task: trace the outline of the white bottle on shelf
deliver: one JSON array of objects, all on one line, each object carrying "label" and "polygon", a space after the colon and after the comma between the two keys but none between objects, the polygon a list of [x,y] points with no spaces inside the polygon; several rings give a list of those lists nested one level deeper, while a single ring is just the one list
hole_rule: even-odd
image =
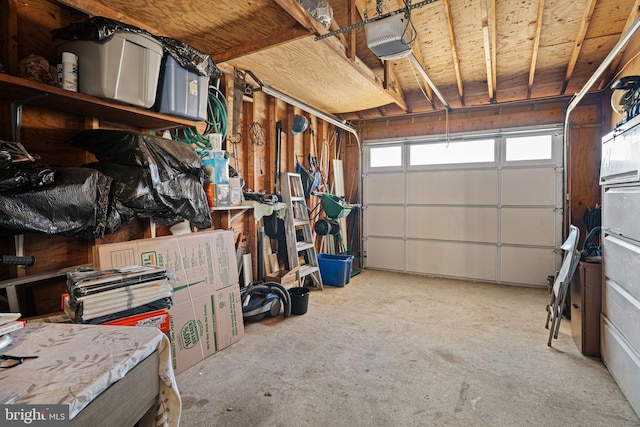
[{"label": "white bottle on shelf", "polygon": [[68,52],[62,52],[62,66],[61,73],[62,71],[61,87],[66,90],[77,92],[78,90],[78,57],[74,53]]}]

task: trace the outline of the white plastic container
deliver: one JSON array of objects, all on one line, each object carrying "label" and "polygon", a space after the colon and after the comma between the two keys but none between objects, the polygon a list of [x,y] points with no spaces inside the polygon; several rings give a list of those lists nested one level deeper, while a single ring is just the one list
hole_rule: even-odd
[{"label": "white plastic container", "polygon": [[81,40],[65,41],[57,47],[59,56],[62,52],[71,52],[78,56],[78,87],[80,92],[95,96],[107,98],[146,108],[153,106],[156,96],[160,68],[163,52],[160,42],[149,36],[142,34],[119,32],[102,41],[93,41]]},{"label": "white plastic container", "polygon": [[60,81],[60,87],[66,90],[77,92],[78,90],[78,58],[74,53],[70,52],[62,52],[61,58]]}]

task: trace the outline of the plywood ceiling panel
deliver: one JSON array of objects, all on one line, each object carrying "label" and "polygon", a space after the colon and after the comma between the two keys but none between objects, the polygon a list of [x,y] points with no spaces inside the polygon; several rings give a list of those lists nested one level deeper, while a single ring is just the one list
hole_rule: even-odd
[{"label": "plywood ceiling panel", "polygon": [[[359,117],[403,114],[407,111],[431,111],[444,108],[441,103],[426,100],[421,88],[424,84],[407,58],[391,61],[389,69],[395,77],[387,84],[400,89],[404,100],[397,94],[393,96],[384,89],[382,62],[367,48],[363,27],[355,30],[357,38],[356,61],[347,59],[339,40],[346,40],[348,33],[319,42],[313,40],[317,28],[307,23],[312,20],[295,0],[158,0],[58,0],[90,14],[106,16],[139,26],[159,35],[166,35],[183,41],[213,56],[215,61],[251,71],[265,83],[318,109],[336,114],[356,112]],[[622,35],[623,28],[638,16],[638,0],[597,0],[590,21],[585,21],[585,14],[593,0],[544,0],[542,22],[538,22],[539,0],[436,0],[411,11],[411,21],[418,34],[413,47],[432,81],[453,108],[499,102],[556,96],[577,91],[589,78]],[[404,4],[402,0],[357,0],[359,20],[365,8],[369,18],[377,17],[376,4],[381,4],[383,13],[396,11]],[[348,26],[347,0],[329,0],[335,12],[333,29]],[[495,100],[491,100],[488,77],[495,73]],[[541,32],[537,51],[535,42],[537,27]],[[530,69],[535,62],[534,73],[530,76]],[[447,19],[447,6],[450,11],[450,23]],[[497,46],[491,45],[494,36]]]},{"label": "plywood ceiling panel", "polygon": [[[118,12],[141,23],[158,35],[164,35],[176,38],[211,55],[246,43],[251,40],[267,37],[285,28],[292,28],[296,22],[272,0],[231,1],[185,0],[178,1],[172,0],[100,0],[100,5]],[[80,0],[69,0],[69,3],[87,3]]]},{"label": "plywood ceiling panel", "polygon": [[364,76],[347,63],[348,59],[340,57],[323,41],[314,41],[314,37],[307,37],[277,48],[269,49],[228,62],[236,68],[250,71],[265,84],[273,87],[303,102],[329,113],[343,113],[377,107],[394,102],[393,98],[382,89],[382,84]]}]

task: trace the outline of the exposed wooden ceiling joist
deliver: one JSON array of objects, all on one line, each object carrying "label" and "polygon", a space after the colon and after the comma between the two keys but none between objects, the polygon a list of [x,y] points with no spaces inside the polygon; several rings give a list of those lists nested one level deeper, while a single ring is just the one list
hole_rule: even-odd
[{"label": "exposed wooden ceiling joist", "polygon": [[583,44],[585,39],[597,1],[598,0],[587,0],[587,3],[578,33],[574,43],[571,55],[567,68],[564,81],[561,90],[561,94],[564,94],[572,76]]},{"label": "exposed wooden ceiling joist", "polygon": [[[433,92],[430,85],[428,81],[423,78],[422,81],[422,87],[424,88],[427,100],[435,111],[436,107],[434,101]],[[415,43],[413,47],[412,46],[412,51],[414,55],[423,68],[425,63],[421,50],[417,46],[421,45],[419,43]]]},{"label": "exposed wooden ceiling joist", "polygon": [[488,96],[492,103],[495,99],[495,86],[496,82],[495,57],[495,4],[494,0],[488,5],[486,0],[480,0],[481,17],[485,63],[487,78]]},{"label": "exposed wooden ceiling joist", "polygon": [[[412,47],[412,52],[413,54],[421,65],[423,69],[425,68],[424,63],[425,65],[424,59],[420,50],[418,46],[422,45],[421,38],[419,34],[415,34],[415,38]],[[436,109],[433,99],[433,93],[428,81],[423,78],[422,83],[428,101],[433,109]],[[398,7],[404,7],[405,5],[403,0],[397,0]]]},{"label": "exposed wooden ceiling joist", "polygon": [[[351,59],[355,59],[356,55],[356,31],[351,31],[348,33],[346,47],[347,45],[347,56]],[[352,25],[356,23],[357,10],[356,5],[356,0],[348,0],[347,8],[348,10],[348,25]]]},{"label": "exposed wooden ceiling joist", "polygon": [[443,0],[443,3],[447,25],[451,48],[451,52],[452,54],[458,92],[461,101],[461,105],[465,106],[464,98],[464,94],[458,54],[458,49],[457,49],[455,33],[453,25],[451,10],[450,0]]},{"label": "exposed wooden ceiling joist", "polygon": [[545,0],[539,0],[538,7],[538,12],[537,16],[535,32],[534,37],[534,42],[531,59],[528,82],[527,91],[527,99],[531,99],[531,93],[534,81],[539,48],[542,29],[543,19],[544,12]]}]

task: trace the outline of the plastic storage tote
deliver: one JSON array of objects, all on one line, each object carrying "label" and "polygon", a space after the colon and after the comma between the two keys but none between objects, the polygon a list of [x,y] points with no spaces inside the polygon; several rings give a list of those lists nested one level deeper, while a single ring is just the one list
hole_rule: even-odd
[{"label": "plastic storage tote", "polygon": [[322,279],[323,285],[343,287],[348,283],[350,279],[353,256],[349,255],[317,254],[317,256],[320,273]]},{"label": "plastic storage tote", "polygon": [[171,55],[167,54],[163,57],[160,73],[156,102],[153,109],[159,112],[178,116],[198,121],[206,120],[207,116],[207,111],[208,89],[209,78],[183,68]]},{"label": "plastic storage tote", "polygon": [[120,32],[103,41],[77,40],[64,41],[57,49],[59,55],[63,52],[71,52],[78,56],[78,86],[79,92],[95,96],[107,98],[146,108],[150,108],[155,102],[158,84],[159,74],[163,51],[161,43],[149,35],[124,32]]}]

